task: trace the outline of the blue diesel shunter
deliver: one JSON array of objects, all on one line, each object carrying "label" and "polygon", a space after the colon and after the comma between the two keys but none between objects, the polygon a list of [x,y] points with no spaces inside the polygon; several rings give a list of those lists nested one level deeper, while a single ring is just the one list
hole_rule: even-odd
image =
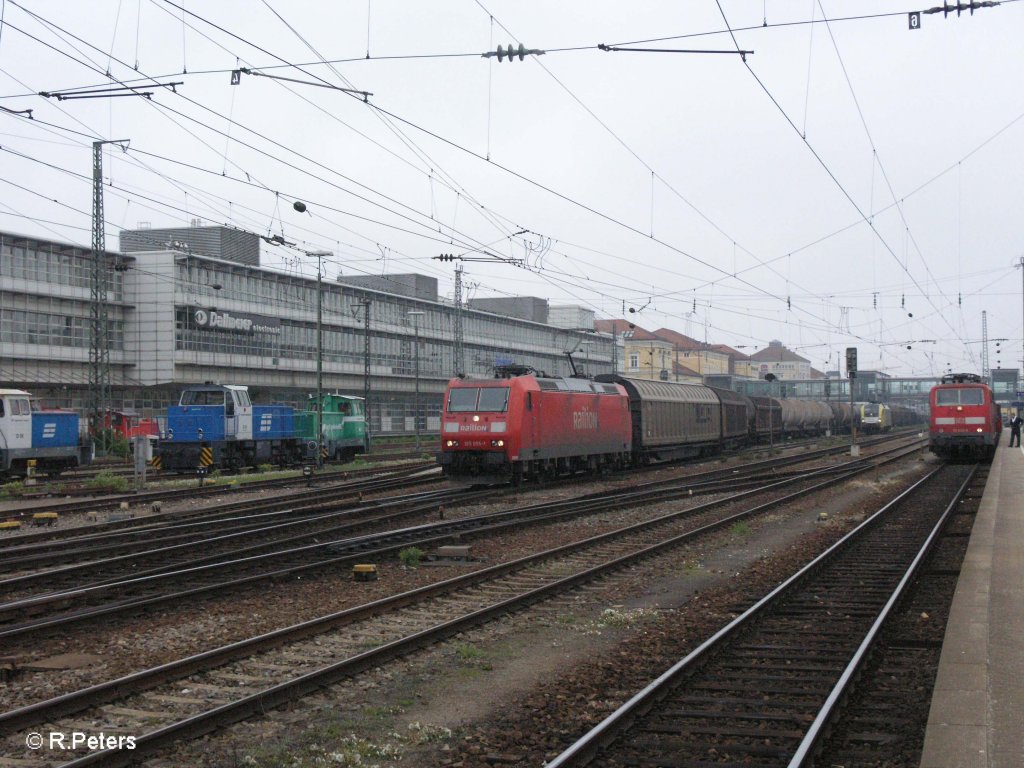
[{"label": "blue diesel shunter", "polygon": [[0,389],[0,477],[25,477],[32,465],[40,472],[55,476],[66,469],[91,463],[93,456],[92,442],[80,436],[78,414],[70,411],[42,410],[37,407],[28,392],[12,389]]},{"label": "blue diesel shunter", "polygon": [[158,464],[162,469],[180,472],[189,472],[202,469],[254,467],[265,463],[283,466],[302,463],[304,442],[296,430],[294,409],[281,405],[252,405],[247,386],[211,384],[188,386],[182,392],[178,405],[168,408],[166,428],[160,443]]}]

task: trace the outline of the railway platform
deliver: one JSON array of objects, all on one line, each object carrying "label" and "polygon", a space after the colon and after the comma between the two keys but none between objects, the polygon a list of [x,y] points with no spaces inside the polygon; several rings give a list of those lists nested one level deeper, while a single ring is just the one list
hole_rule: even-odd
[{"label": "railway platform", "polygon": [[1004,430],[1000,448],[996,452],[958,581],[944,642],[932,701],[920,768],[1019,768],[1024,765],[1024,450],[1009,447],[1009,430]]}]

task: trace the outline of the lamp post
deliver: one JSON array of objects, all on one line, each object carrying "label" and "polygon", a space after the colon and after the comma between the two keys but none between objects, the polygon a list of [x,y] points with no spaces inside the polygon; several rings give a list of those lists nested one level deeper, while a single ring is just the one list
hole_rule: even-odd
[{"label": "lamp post", "polygon": [[415,441],[416,452],[419,452],[421,446],[420,431],[420,414],[419,395],[420,391],[419,368],[419,359],[418,346],[419,342],[418,323],[417,319],[425,314],[425,312],[416,310],[410,310],[405,313],[411,319],[414,329],[414,378],[415,384],[414,407],[414,419]]},{"label": "lamp post", "polygon": [[[1020,268],[1022,275],[1022,301],[1024,301],[1024,256],[1021,256],[1017,265],[1015,265],[1015,268]],[[1022,337],[1022,351],[1024,351],[1024,337]]]}]

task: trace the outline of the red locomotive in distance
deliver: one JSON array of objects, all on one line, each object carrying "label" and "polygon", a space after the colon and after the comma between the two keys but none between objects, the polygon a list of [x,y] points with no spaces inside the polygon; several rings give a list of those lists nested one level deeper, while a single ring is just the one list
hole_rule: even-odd
[{"label": "red locomotive in distance", "polygon": [[929,445],[932,452],[943,458],[976,458],[991,459],[999,442],[1002,428],[999,406],[995,403],[992,391],[977,374],[959,374],[944,375],[940,383],[930,391]]},{"label": "red locomotive in distance", "polygon": [[497,378],[460,378],[450,381],[442,419],[440,463],[446,475],[477,483],[512,483],[587,470],[596,471],[625,467],[630,459],[632,431],[628,396],[621,385],[584,379],[524,375],[533,371],[510,368],[498,370]]},{"label": "red locomotive in distance", "polygon": [[107,410],[104,415],[102,428],[112,430],[116,435],[130,441],[136,436],[159,437],[159,426],[155,420],[142,418],[141,414],[133,410]]}]

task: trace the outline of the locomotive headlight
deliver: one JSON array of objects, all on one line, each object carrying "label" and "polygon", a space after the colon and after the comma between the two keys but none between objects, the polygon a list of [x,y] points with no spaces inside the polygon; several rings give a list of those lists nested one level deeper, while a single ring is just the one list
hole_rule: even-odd
[{"label": "locomotive headlight", "polygon": [[459,446],[459,442],[456,440],[447,440],[445,444],[447,448],[456,448]]},{"label": "locomotive headlight", "polygon": [[976,431],[979,433],[983,432],[983,428],[978,427]]},{"label": "locomotive headlight", "polygon": [[197,433],[198,439],[202,440],[204,436],[204,432],[203,428],[198,428]]},{"label": "locomotive headlight", "polygon": [[504,440],[500,439],[495,439],[497,440],[492,440],[491,443],[492,447],[503,447],[504,445]]},{"label": "locomotive headlight", "polygon": [[475,422],[479,422],[480,420],[480,416],[478,415],[473,415],[472,420]]},{"label": "locomotive headlight", "polygon": [[174,432],[173,428],[169,428],[167,431],[167,435],[169,440],[173,440],[174,438]]}]

